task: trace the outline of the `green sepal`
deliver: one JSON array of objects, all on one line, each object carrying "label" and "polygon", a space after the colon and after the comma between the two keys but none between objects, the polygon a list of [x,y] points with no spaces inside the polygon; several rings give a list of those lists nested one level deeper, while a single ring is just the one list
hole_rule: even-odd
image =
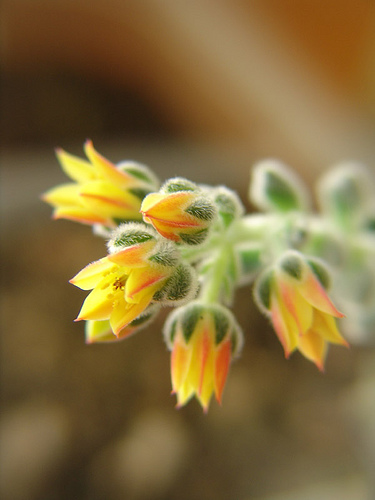
[{"label": "green sepal", "polygon": [[174,245],[169,242],[162,241],[157,247],[156,251],[153,254],[148,260],[162,266],[169,267],[175,267],[179,262],[180,258],[177,249]]},{"label": "green sepal", "polygon": [[[155,191],[159,189],[160,183],[157,177],[150,168],[144,165],[137,162],[131,161],[124,161],[117,164],[116,168],[120,171],[125,173],[132,177],[138,181],[137,183],[147,190],[147,192]],[[131,191],[136,194],[132,189]]]},{"label": "green sepal", "polygon": [[128,190],[130,191],[129,192],[138,198],[142,201],[150,192],[151,191],[147,189],[137,188],[132,188]]},{"label": "green sepal", "polygon": [[279,267],[287,274],[291,277],[299,281],[303,278],[304,262],[301,256],[295,252],[288,252],[279,262]]},{"label": "green sepal", "polygon": [[188,245],[198,245],[204,242],[208,235],[209,230],[207,229],[202,229],[194,233],[179,233],[180,239],[181,237],[182,242]]},{"label": "green sepal", "polygon": [[224,227],[229,227],[235,219],[239,217],[243,214],[244,210],[243,206],[241,202],[236,193],[225,187],[219,187],[214,192],[214,202],[216,205],[218,210],[218,214],[223,223]]},{"label": "green sepal", "polygon": [[183,191],[190,191],[195,192],[199,191],[198,186],[192,182],[184,178],[177,177],[170,179],[162,186],[161,191],[167,194],[170,194]]},{"label": "green sepal", "polygon": [[197,198],[187,209],[186,207],[185,212],[200,220],[205,221],[212,221],[216,214],[215,206],[207,199],[201,198]]},{"label": "green sepal", "polygon": [[153,297],[154,301],[170,305],[175,305],[180,304],[192,299],[196,295],[197,287],[197,279],[194,270],[190,265],[184,264],[180,264],[168,279],[163,287],[158,291],[157,291]]},{"label": "green sepal", "polygon": [[257,279],[254,286],[254,298],[256,303],[261,311],[267,314],[270,312],[271,306],[271,295],[272,287],[274,279],[274,269],[271,268],[263,272]]},{"label": "green sepal", "polygon": [[230,322],[226,314],[220,309],[213,309],[213,316],[215,327],[215,342],[217,346],[223,341],[229,330]]},{"label": "green sepal", "polygon": [[117,227],[111,234],[111,238],[108,243],[108,247],[110,251],[114,252],[119,250],[123,247],[128,247],[141,244],[156,238],[156,234],[153,229],[149,227],[142,223],[125,223]]},{"label": "green sepal", "polygon": [[327,173],[320,181],[318,185],[318,195],[322,211],[332,219],[338,227],[346,231],[358,229],[368,215],[370,207],[373,202],[373,194],[374,180],[361,164],[348,163],[339,165]]},{"label": "green sepal", "polygon": [[309,257],[306,261],[323,287],[327,290],[330,288],[331,284],[331,277],[329,272],[327,268],[320,260]]},{"label": "green sepal", "polygon": [[182,321],[181,319],[182,332],[185,342],[189,343],[191,337],[195,330],[196,326],[198,322],[203,316],[204,310],[204,306],[199,304],[195,304],[186,308],[183,312]]},{"label": "green sepal", "polygon": [[297,176],[280,162],[275,160],[264,160],[254,167],[250,189],[250,200],[259,208],[264,211],[279,212],[284,213],[294,211],[306,211],[308,198],[305,187]]}]

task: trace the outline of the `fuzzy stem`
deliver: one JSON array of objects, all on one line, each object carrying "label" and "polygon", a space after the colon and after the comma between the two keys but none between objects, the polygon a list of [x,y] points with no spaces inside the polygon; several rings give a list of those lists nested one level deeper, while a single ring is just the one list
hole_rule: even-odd
[{"label": "fuzzy stem", "polygon": [[199,295],[199,299],[204,302],[209,303],[214,303],[219,302],[222,294],[223,284],[225,276],[228,271],[228,264],[230,257],[230,246],[225,243],[217,252],[217,256],[208,276],[204,276],[204,280]]}]

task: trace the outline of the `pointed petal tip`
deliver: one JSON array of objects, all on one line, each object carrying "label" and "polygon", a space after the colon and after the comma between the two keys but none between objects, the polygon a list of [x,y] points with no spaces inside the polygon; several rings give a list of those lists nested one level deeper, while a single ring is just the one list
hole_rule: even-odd
[{"label": "pointed petal tip", "polygon": [[207,415],[208,414],[209,404],[205,405],[202,405],[204,415]]},{"label": "pointed petal tip", "polygon": [[316,365],[320,372],[323,374],[325,373],[325,369],[324,364],[323,362],[317,362],[319,361],[315,362]]},{"label": "pointed petal tip", "polygon": [[216,400],[220,407],[221,405],[222,407],[222,394],[218,395],[215,394],[215,398]]}]

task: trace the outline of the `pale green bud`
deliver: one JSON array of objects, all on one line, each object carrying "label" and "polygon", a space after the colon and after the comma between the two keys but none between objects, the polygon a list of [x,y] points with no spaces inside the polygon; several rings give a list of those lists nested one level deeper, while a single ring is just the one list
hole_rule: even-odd
[{"label": "pale green bud", "polygon": [[269,159],[259,162],[254,168],[252,174],[252,179],[249,192],[250,200],[255,206],[264,211],[269,212],[276,212],[305,211],[310,205],[308,193],[304,185],[298,177],[283,164],[276,160]]}]

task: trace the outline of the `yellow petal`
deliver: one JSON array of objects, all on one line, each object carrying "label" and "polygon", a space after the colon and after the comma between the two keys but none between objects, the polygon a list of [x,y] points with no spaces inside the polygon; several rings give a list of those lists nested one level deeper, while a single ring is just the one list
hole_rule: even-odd
[{"label": "yellow petal", "polygon": [[114,302],[112,310],[110,316],[110,323],[113,330],[116,336],[121,334],[121,331],[131,322],[136,318],[147,308],[151,301],[153,295],[148,295],[144,296],[142,300],[138,303],[130,304],[123,299],[123,294],[121,294],[121,298],[119,298]]},{"label": "yellow petal", "polygon": [[80,189],[81,202],[86,206],[103,217],[111,217],[127,219],[128,218],[141,218],[141,214],[139,213],[140,205],[140,200],[135,196],[130,193],[125,192],[119,188],[108,182],[99,180],[84,184]]},{"label": "yellow petal", "polygon": [[274,289],[271,294],[271,312],[272,322],[276,333],[284,349],[285,355],[288,358],[290,354],[294,351],[298,344],[299,329],[298,328],[295,320],[288,310]]},{"label": "yellow petal", "polygon": [[342,337],[337,328],[336,321],[332,316],[322,312],[317,309],[314,314],[314,319],[313,324],[311,329],[322,336],[325,340],[331,343],[347,346],[349,346],[348,342]]},{"label": "yellow petal", "polygon": [[190,383],[188,379],[187,379],[183,385],[182,385],[177,393],[177,408],[179,408],[185,405],[191,398],[194,395],[195,391],[195,387]]},{"label": "yellow petal", "polygon": [[133,178],[127,174],[118,170],[113,163],[108,160],[101,155],[94,149],[92,141],[87,140],[84,146],[84,149],[87,156],[95,168],[98,176],[109,181],[120,188],[127,188],[132,187],[135,183]]},{"label": "yellow petal", "polygon": [[107,342],[116,341],[117,338],[112,331],[108,320],[101,321],[97,321],[87,320],[85,326],[85,333],[86,343]]},{"label": "yellow petal", "polygon": [[76,321],[85,320],[105,320],[110,318],[113,306],[113,302],[118,294],[114,293],[110,280],[107,279],[102,282],[88,295],[83,304]]},{"label": "yellow petal", "polygon": [[84,207],[63,206],[58,208],[54,210],[53,215],[54,220],[65,219],[89,225],[100,224],[110,227],[114,228],[116,226],[111,219],[104,218]]},{"label": "yellow petal", "polygon": [[207,379],[202,387],[201,391],[197,393],[197,398],[199,401],[205,413],[207,413],[209,405],[212,395],[214,391],[214,384],[213,377],[208,378],[207,376]]},{"label": "yellow petal", "polygon": [[300,337],[299,342],[298,348],[301,353],[308,359],[315,363],[319,370],[323,371],[324,367],[324,362],[327,350],[327,344],[320,334],[311,331]]},{"label": "yellow petal", "polygon": [[95,179],[96,177],[95,171],[90,163],[85,160],[79,158],[66,152],[63,149],[59,148],[56,150],[56,154],[59,161],[64,172],[72,179],[80,183]]},{"label": "yellow petal", "polygon": [[279,282],[279,289],[282,300],[289,312],[293,317],[297,325],[300,334],[306,333],[311,326],[313,318],[313,308],[299,292],[297,284],[289,283],[288,280],[283,280]]},{"label": "yellow petal", "polygon": [[109,261],[107,257],[101,259],[89,264],[70,280],[70,283],[84,290],[88,290],[93,288],[105,277],[117,269],[116,265]]},{"label": "yellow petal", "polygon": [[214,349],[212,335],[206,330],[202,340],[201,367],[201,376],[199,386],[197,393],[197,397],[205,412],[207,412],[209,403],[214,390]]},{"label": "yellow petal", "polygon": [[164,199],[166,195],[162,193],[151,193],[146,196],[143,200],[141,205],[141,209],[142,213],[146,213],[151,209],[160,201]]},{"label": "yellow petal", "polygon": [[51,189],[42,195],[42,200],[54,206],[76,206],[74,205],[81,206],[81,203],[79,197],[79,185],[72,183],[66,183],[68,184],[63,184]]},{"label": "yellow petal", "polygon": [[173,349],[171,357],[171,370],[172,388],[174,393],[178,393],[185,382],[189,369],[192,356],[192,349],[183,342],[176,339],[174,343]]}]

